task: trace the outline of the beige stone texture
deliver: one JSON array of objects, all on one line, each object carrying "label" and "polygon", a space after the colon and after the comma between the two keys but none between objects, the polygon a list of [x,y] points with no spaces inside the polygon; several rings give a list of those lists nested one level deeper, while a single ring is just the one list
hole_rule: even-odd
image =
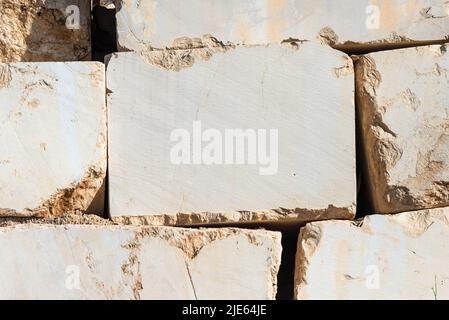
[{"label": "beige stone texture", "polygon": [[295,299],[306,299],[417,299],[442,300],[449,299],[449,271],[447,267],[449,259],[449,208],[438,208],[391,215],[371,215],[358,222],[338,221],[312,222],[302,229],[299,236],[296,260],[295,287]]},{"label": "beige stone texture", "polygon": [[360,137],[364,158],[360,159],[365,165],[366,180],[364,184],[368,189],[375,213],[394,213],[425,208],[449,206],[449,62],[448,45],[434,45],[421,47],[373,53],[360,57],[356,62],[356,90]]},{"label": "beige stone texture", "polygon": [[90,32],[90,0],[0,0],[0,62],[16,62],[69,61],[90,60],[91,55]]}]

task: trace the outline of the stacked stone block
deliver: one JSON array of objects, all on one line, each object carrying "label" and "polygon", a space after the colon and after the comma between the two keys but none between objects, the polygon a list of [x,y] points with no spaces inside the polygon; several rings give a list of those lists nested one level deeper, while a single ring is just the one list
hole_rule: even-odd
[{"label": "stacked stone block", "polygon": [[120,0],[117,11],[118,44],[124,50],[142,51],[151,48],[177,47],[188,38],[192,41],[206,34],[212,35],[224,42],[239,44],[255,44],[278,43],[288,39],[317,40],[344,50],[375,50],[381,48],[390,48],[445,41],[449,37],[448,4],[443,0],[349,0],[344,2],[329,0],[256,0],[243,2],[238,0],[225,1],[215,0],[208,1],[196,0],[187,1],[179,0],[167,2],[152,0],[145,1],[133,0]]},{"label": "stacked stone block", "polygon": [[[95,1],[91,3],[116,9],[118,47],[120,51],[107,57],[104,64],[85,61],[91,58],[90,31],[91,1],[7,0],[0,2],[0,254],[0,298],[117,299],[275,299],[282,255],[281,233],[245,227],[301,228],[295,252],[294,299],[444,299],[449,296],[446,270],[448,226],[449,91],[448,64],[449,7],[444,0],[392,0],[335,2],[322,0],[184,1]],[[373,210],[356,212],[356,191],[366,193]],[[356,182],[356,164],[364,179]],[[205,227],[185,229],[178,226]]]},{"label": "stacked stone block", "polygon": [[449,206],[449,62],[448,45],[428,46],[373,53],[362,56],[356,61],[356,71],[359,123],[369,189],[374,209],[376,213],[394,213],[425,208]]},{"label": "stacked stone block", "polygon": [[24,63],[0,63],[0,99],[1,103],[0,114],[1,123],[0,130],[1,143],[0,150],[1,167],[0,174],[0,216],[38,216],[42,217],[59,216],[68,212],[93,210],[100,214],[103,212],[103,199],[96,199],[96,195],[101,192],[106,174],[107,123],[106,118],[104,65],[94,62]]},{"label": "stacked stone block", "polygon": [[415,299],[444,300],[449,298],[448,273],[447,269],[449,228],[448,224],[449,208],[438,208],[390,215],[369,215],[357,222],[343,221],[313,222],[302,228],[299,236],[295,276],[295,299]]},{"label": "stacked stone block", "polygon": [[109,121],[109,184],[111,217],[121,220],[180,225],[240,222],[265,222],[276,221],[295,223],[320,219],[341,218],[353,219],[355,212],[356,191],[355,172],[354,81],[352,62],[347,55],[323,45],[307,42],[293,46],[275,44],[264,46],[210,47],[185,50],[166,50],[149,52],[143,56],[136,53],[117,53],[110,58],[107,69]]},{"label": "stacked stone block", "polygon": [[131,227],[108,225],[40,225],[27,224],[0,228],[1,281],[0,298],[6,299],[148,299],[274,299],[276,292],[276,277],[280,261],[280,234],[276,232],[232,229],[206,229],[202,230],[158,227]]}]

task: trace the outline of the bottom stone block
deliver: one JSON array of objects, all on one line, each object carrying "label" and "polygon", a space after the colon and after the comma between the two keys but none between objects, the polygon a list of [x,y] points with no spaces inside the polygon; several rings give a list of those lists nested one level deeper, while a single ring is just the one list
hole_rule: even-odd
[{"label": "bottom stone block", "polygon": [[388,216],[379,215],[367,216],[361,222],[333,221],[310,223],[301,230],[298,241],[295,278],[295,298],[300,299],[449,299],[449,208],[435,209],[409,212]]},{"label": "bottom stone block", "polygon": [[226,229],[189,229],[162,227],[138,227],[107,225],[48,225],[24,224],[0,228],[0,299],[274,299],[276,294],[276,282],[281,256],[281,233],[260,230]]}]

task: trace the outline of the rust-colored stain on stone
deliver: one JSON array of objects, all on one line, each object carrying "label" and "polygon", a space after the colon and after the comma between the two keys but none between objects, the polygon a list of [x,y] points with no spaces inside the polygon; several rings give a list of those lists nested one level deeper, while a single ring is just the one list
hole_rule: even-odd
[{"label": "rust-colored stain on stone", "polygon": [[275,42],[279,42],[283,40],[282,31],[288,26],[288,22],[285,18],[283,14],[284,7],[285,5],[284,0],[266,0],[266,5],[267,11],[269,18],[266,23],[266,30],[269,40]]},{"label": "rust-colored stain on stone", "polygon": [[398,25],[400,19],[411,19],[416,11],[417,13],[421,8],[418,7],[416,1],[412,0],[404,1],[400,4],[393,3],[394,1],[375,0],[371,0],[371,4],[379,7],[380,11],[380,28],[383,29],[394,30]]}]

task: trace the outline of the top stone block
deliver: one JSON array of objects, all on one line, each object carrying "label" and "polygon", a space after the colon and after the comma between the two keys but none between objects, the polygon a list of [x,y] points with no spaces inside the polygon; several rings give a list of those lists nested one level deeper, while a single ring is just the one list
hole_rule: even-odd
[{"label": "top stone block", "polygon": [[54,61],[79,61],[90,60],[91,56],[90,43],[90,0],[0,0],[0,62],[31,62]]},{"label": "top stone block", "polygon": [[449,3],[444,0],[347,0],[343,1],[327,0],[253,0],[249,1],[233,0],[177,0],[165,1],[149,0],[145,1],[131,0],[118,0],[117,11],[118,42],[122,50],[142,51],[149,46],[157,48],[170,47],[178,47],[186,43],[194,46],[199,44],[194,38],[200,38],[207,33],[224,42],[231,42],[237,44],[254,44],[277,43],[289,38],[305,40],[319,39],[338,48],[352,50],[382,47],[392,45],[415,45],[420,42],[429,42],[447,40],[449,33]]}]

